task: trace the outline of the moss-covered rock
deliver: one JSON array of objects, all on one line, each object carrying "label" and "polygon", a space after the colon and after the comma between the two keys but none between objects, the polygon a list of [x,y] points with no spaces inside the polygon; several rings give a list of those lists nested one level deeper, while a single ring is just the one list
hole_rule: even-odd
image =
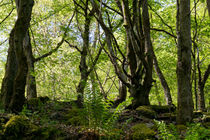
[{"label": "moss-covered rock", "polygon": [[16,116],[11,117],[9,121],[6,123],[4,131],[4,138],[7,139],[19,139],[25,137],[34,131],[36,131],[38,127],[32,124],[27,117],[23,116],[20,116],[16,115]]},{"label": "moss-covered rock", "polygon": [[163,114],[158,114],[157,118],[155,119],[160,120],[166,120],[175,121],[176,119],[176,114],[172,113],[161,113]]},{"label": "moss-covered rock", "polygon": [[155,136],[156,132],[150,128],[148,127],[147,126],[147,125],[143,123],[141,123],[134,125],[131,129],[132,133],[131,134],[132,139],[135,140],[142,140],[151,139],[155,139]]},{"label": "moss-covered rock", "polygon": [[152,110],[150,106],[139,106],[136,110],[138,114],[146,117],[154,119],[152,118],[156,118],[156,113],[153,109]]},{"label": "moss-covered rock", "polygon": [[174,105],[168,105],[162,106],[154,105],[150,105],[151,109],[152,109],[157,113],[170,113],[175,111],[176,110],[176,106]]}]

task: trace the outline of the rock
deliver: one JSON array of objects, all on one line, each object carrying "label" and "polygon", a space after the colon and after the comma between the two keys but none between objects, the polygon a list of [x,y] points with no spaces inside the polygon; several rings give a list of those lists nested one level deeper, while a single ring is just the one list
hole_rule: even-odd
[{"label": "rock", "polygon": [[21,138],[25,137],[34,131],[37,130],[38,127],[32,124],[26,116],[23,116],[17,115],[12,117],[11,117],[9,121],[6,123],[3,136],[6,139],[23,139]]},{"label": "rock", "polygon": [[143,123],[141,123],[134,125],[131,129],[132,133],[131,134],[132,139],[135,140],[142,140],[151,139],[155,139],[155,136],[156,132],[150,128],[148,127],[147,126],[147,125]]},{"label": "rock", "polygon": [[176,115],[172,113],[163,113],[161,114],[160,114],[157,116],[157,120],[163,120],[176,121]]},{"label": "rock", "polygon": [[156,117],[156,113],[153,109],[152,110],[150,106],[139,106],[136,110],[139,116],[140,115],[150,118],[151,119],[157,118]]},{"label": "rock", "polygon": [[154,105],[150,105],[151,109],[153,109],[156,113],[160,114],[158,113],[171,113],[175,111],[176,111],[176,106],[174,105],[168,105],[162,106]]}]

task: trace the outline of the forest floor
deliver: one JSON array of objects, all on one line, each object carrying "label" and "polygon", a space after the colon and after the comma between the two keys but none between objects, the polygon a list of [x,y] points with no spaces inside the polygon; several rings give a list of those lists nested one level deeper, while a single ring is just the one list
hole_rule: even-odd
[{"label": "forest floor", "polygon": [[1,112],[0,115],[0,140],[51,140],[89,140],[108,139],[112,140],[131,139],[137,140],[156,139],[174,140],[179,139],[205,140],[210,139],[210,113],[206,112],[194,112],[194,119],[192,124],[182,125],[176,125],[176,110],[174,106],[158,106],[154,105],[148,106],[141,106],[134,110],[127,110],[125,109],[121,110],[119,106],[115,109],[104,107],[104,105],[99,103],[97,104],[90,104],[83,108],[78,108],[74,102],[66,102],[52,101],[44,97],[29,100],[20,114],[13,114]]}]

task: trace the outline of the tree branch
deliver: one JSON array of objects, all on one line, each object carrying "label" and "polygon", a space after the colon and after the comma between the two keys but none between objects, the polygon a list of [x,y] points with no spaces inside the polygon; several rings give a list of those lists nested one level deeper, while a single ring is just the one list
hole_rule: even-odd
[{"label": "tree branch", "polygon": [[176,38],[178,37],[173,34],[165,30],[161,29],[154,28],[150,28],[150,30],[158,31],[163,32],[174,38]]},{"label": "tree branch", "polygon": [[66,40],[64,41],[70,46],[68,47],[75,48],[81,55],[82,51],[75,45],[69,44],[71,43]]},{"label": "tree branch", "polygon": [[9,13],[0,23],[0,25],[11,15],[15,8],[13,7],[11,11]]},{"label": "tree branch", "polygon": [[210,65],[209,63],[207,70],[206,69],[205,73],[203,77],[203,81],[202,82],[204,86],[210,74]]},{"label": "tree branch", "polygon": [[[57,51],[62,44],[64,43],[66,35],[67,35],[68,30],[66,29],[64,33],[64,35],[61,41],[57,44],[56,48],[55,48],[49,52],[35,59],[34,62],[40,61],[42,59],[49,56],[53,53]],[[70,19],[69,23],[68,24],[67,29],[69,27],[72,21],[75,14],[75,11]]]}]

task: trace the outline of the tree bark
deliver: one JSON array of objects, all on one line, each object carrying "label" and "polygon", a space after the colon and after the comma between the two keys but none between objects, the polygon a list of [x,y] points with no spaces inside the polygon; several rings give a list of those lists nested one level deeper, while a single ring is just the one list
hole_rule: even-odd
[{"label": "tree bark", "polygon": [[177,0],[177,36],[178,42],[177,46],[178,50],[177,74],[178,90],[178,108],[177,123],[180,124],[186,124],[186,122],[190,122],[192,121],[193,109],[192,90],[191,83],[191,53],[192,45],[191,40],[191,36],[190,9],[190,0]]},{"label": "tree bark", "polygon": [[[113,34],[112,29],[105,24],[101,11],[98,4],[93,1],[91,1],[94,8],[99,14],[97,19],[101,26],[105,32],[106,40],[109,53],[107,53],[115,69],[115,72],[120,80],[127,86],[130,93],[130,96],[134,98],[132,102],[131,108],[135,108],[141,105],[149,105],[149,93],[152,86],[153,78],[152,80],[153,61],[153,57],[152,50],[153,52],[152,44],[150,38],[150,27],[147,0],[139,1],[134,0],[132,4],[132,13],[129,7],[129,0],[122,0],[120,6],[120,1],[116,0],[116,2],[122,14],[124,22],[124,26],[126,31],[127,41],[127,46],[128,52],[127,50],[128,63],[126,58],[120,49],[115,37]],[[116,47],[120,54],[123,58],[122,63],[122,68],[118,63],[119,59],[114,51],[115,47]],[[124,66],[127,61],[129,69],[130,74],[123,68],[123,64]]]},{"label": "tree bark", "polygon": [[210,0],[206,0],[207,4],[207,7],[209,15],[210,17]]},{"label": "tree bark", "polygon": [[26,49],[24,49],[27,60],[28,71],[27,76],[26,82],[27,90],[27,99],[36,98],[37,96],[36,83],[35,74],[34,67],[34,63],[35,63],[32,51],[31,41],[30,36],[28,31],[26,38],[25,36],[25,42],[29,43],[24,45],[27,46],[24,48]]},{"label": "tree bark", "polygon": [[17,71],[17,65],[15,53],[14,46],[14,29],[13,29],[10,34],[9,43],[9,47],[8,52],[6,65],[5,70],[5,74],[2,82],[1,93],[1,99],[3,106],[5,110],[8,110],[9,104],[10,104],[13,93],[14,81]]},{"label": "tree bark", "polygon": [[[198,109],[202,111],[205,111],[205,97],[204,90],[205,84],[210,74],[210,65],[208,65],[208,68],[207,68],[203,77],[202,79],[201,72],[199,64],[199,58],[198,59],[198,65],[197,63],[199,76],[198,87]],[[197,56],[199,57],[199,55]]]},{"label": "tree bark", "polygon": [[154,53],[154,60],[153,58],[154,67],[159,79],[164,90],[165,97],[167,105],[172,105],[172,100],[171,96],[170,89],[164,76],[160,68],[159,67],[157,59]]},{"label": "tree bark", "polygon": [[18,112],[22,110],[22,107],[25,101],[25,93],[26,77],[28,72],[27,59],[24,52],[26,48],[27,48],[29,44],[28,39],[28,29],[30,24],[32,9],[34,2],[33,0],[16,0],[16,2],[18,17],[14,27],[14,44],[15,52],[17,63],[18,68],[17,69],[17,73],[15,77],[14,83],[13,94],[9,107],[11,111],[16,112]]}]

